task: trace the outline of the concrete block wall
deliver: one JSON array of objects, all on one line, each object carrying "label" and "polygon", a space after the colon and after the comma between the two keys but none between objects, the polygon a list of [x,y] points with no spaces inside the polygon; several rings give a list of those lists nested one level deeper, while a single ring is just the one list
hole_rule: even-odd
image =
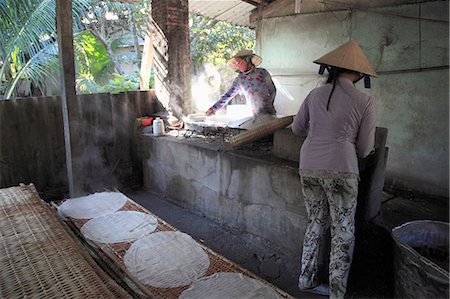
[{"label": "concrete block wall", "polygon": [[179,205],[202,214],[216,222],[242,230],[276,243],[295,253],[301,252],[301,248],[306,225],[306,212],[301,191],[297,164],[281,159],[263,159],[243,154],[238,151],[225,151],[219,145],[207,144],[203,141],[197,142],[187,139],[180,140],[173,137],[153,137],[149,135],[143,135],[141,142],[143,156],[144,184],[145,188],[166,196]]},{"label": "concrete block wall", "polygon": [[386,171],[387,181],[395,187],[420,191],[435,195],[448,196],[449,190],[449,113],[449,74],[448,70],[449,52],[448,1],[430,1],[420,3],[387,7],[370,8],[365,10],[346,10],[263,19],[258,22],[256,52],[264,58],[262,66],[272,73],[277,89],[277,96],[275,106],[279,114],[286,115],[295,114],[305,98],[312,89],[323,83],[325,76],[318,76],[318,66],[311,62],[349,40],[357,40],[380,75],[372,81],[372,89],[364,89],[361,83],[357,85],[361,90],[374,96],[377,104],[378,126],[387,128],[389,132],[387,144],[390,150]]}]

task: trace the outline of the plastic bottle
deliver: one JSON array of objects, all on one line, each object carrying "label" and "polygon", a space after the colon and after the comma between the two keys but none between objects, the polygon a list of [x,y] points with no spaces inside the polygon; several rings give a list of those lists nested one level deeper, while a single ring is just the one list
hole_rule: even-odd
[{"label": "plastic bottle", "polygon": [[153,134],[156,136],[160,136],[165,135],[165,129],[163,120],[158,117],[157,116],[155,120],[153,120]]}]

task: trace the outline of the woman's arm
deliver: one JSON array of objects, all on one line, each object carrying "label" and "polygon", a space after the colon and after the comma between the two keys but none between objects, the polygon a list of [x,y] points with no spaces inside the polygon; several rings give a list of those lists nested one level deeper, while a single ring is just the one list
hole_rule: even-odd
[{"label": "woman's arm", "polygon": [[309,107],[310,95],[308,95],[304,102],[302,104],[298,112],[293,121],[292,128],[292,132],[296,135],[302,136],[306,136],[309,126]]},{"label": "woman's arm", "polygon": [[265,79],[265,83],[267,87],[267,89],[269,93],[268,95],[270,99],[274,99],[276,95],[276,88],[272,78],[270,74],[267,70],[263,69],[264,71]]},{"label": "woman's arm", "polygon": [[[209,115],[212,114],[221,109],[228,104],[231,100],[239,91],[240,90],[239,85],[240,80],[239,76],[235,78],[231,86],[226,93],[223,94],[217,102],[208,109],[207,114]],[[213,112],[208,114],[209,111]]]},{"label": "woman's arm", "polygon": [[375,138],[376,122],[376,115],[375,106],[372,97],[369,97],[367,105],[365,109],[360,127],[356,141],[356,146],[358,155],[360,158],[364,158],[368,156],[374,149]]}]

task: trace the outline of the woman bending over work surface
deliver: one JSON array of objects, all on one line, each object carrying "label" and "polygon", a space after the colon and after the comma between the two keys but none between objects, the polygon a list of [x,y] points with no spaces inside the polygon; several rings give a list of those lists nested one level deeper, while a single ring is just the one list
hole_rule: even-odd
[{"label": "woman bending over work surface", "polygon": [[276,93],[276,88],[268,71],[263,68],[256,68],[262,63],[262,58],[254,53],[250,50],[241,50],[233,58],[228,61],[227,65],[240,74],[234,80],[228,91],[220,97],[218,101],[206,111],[207,116],[212,115],[224,107],[240,92],[245,97],[247,105],[250,105],[254,117],[248,118],[237,124],[238,128],[251,129],[275,118],[276,111],[274,107],[274,101]]},{"label": "woman bending over work surface", "polygon": [[[359,174],[358,167],[358,156],[364,158],[374,150],[375,125],[376,119],[374,103],[372,97],[358,90],[353,84],[363,78],[367,86],[370,82],[369,76],[377,76],[357,43],[351,41],[315,61],[321,65],[321,74],[326,67],[329,73],[327,84],[311,91],[301,106],[293,122],[292,130],[295,135],[307,136],[301,148],[299,169],[303,194],[308,215],[308,222],[304,240],[300,274],[298,284],[301,290],[328,295],[332,298],[343,298],[346,291],[347,281],[352,259],[355,239],[354,233],[355,229],[354,220],[356,210]],[[319,251],[324,235],[331,223],[331,247],[329,269],[329,286],[317,280]]]}]

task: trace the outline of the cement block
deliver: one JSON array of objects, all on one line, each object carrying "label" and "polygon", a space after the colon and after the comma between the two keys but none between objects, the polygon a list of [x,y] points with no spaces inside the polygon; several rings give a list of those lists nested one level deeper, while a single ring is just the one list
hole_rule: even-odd
[{"label": "cement block", "polygon": [[388,154],[388,148],[385,147],[388,133],[388,129],[384,128],[376,127],[375,146],[375,152],[364,159],[360,159],[359,162],[360,180],[358,188],[358,203],[356,217],[358,222],[371,220],[379,216],[381,208],[381,204],[383,199],[383,191],[385,179],[385,172]]},{"label": "cement block", "polygon": [[284,159],[292,161],[299,162],[300,149],[306,137],[301,137],[293,134],[290,127],[284,129],[278,130],[274,133],[273,150],[273,154],[278,157]]},{"label": "cement block", "polygon": [[213,145],[208,145],[202,140],[195,142],[185,139],[179,139],[172,137],[154,137],[143,135],[144,158],[144,185],[146,189],[154,191],[166,196],[172,200],[178,205],[195,211],[219,223],[245,231],[267,240],[273,241],[290,250],[295,251],[300,251],[306,223],[306,211],[302,197],[297,165],[291,162],[275,158],[256,158],[238,151],[226,151]]}]

